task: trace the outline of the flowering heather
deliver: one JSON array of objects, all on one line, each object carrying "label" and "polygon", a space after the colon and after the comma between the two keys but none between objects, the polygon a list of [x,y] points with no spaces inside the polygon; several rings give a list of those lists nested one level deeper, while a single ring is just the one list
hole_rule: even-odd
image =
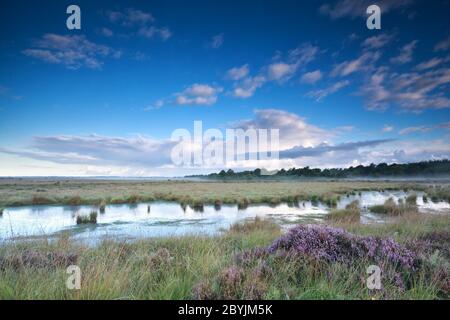
[{"label": "flowering heather", "polygon": [[47,268],[52,269],[60,267],[66,267],[76,263],[78,257],[76,253],[70,252],[57,251],[51,252],[45,252],[29,249],[30,250],[25,250],[19,253],[11,253],[4,256],[0,256],[0,270],[10,267],[15,270],[18,270],[26,267],[33,268],[43,268],[41,269]]},{"label": "flowering heather", "polygon": [[244,281],[244,276],[245,274],[244,269],[234,265],[227,268],[221,272],[218,278],[220,288],[222,289],[222,297],[220,298],[227,299],[237,299],[240,291],[240,287],[241,287]]},{"label": "flowering heather", "polygon": [[296,254],[317,260],[329,262],[337,262],[350,263],[356,259],[367,259],[380,265],[387,261],[396,266],[408,269],[414,268],[417,258],[413,252],[389,238],[366,237],[356,236],[341,229],[318,225],[298,225],[276,240],[273,243],[268,249],[268,253],[274,253],[280,250],[288,251]]}]

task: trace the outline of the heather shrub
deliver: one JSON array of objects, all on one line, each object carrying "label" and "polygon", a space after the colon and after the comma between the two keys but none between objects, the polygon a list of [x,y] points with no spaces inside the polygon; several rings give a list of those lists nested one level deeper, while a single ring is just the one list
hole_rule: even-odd
[{"label": "heather shrub", "polygon": [[211,300],[215,298],[213,289],[211,283],[208,281],[198,283],[194,288],[192,294],[194,299],[199,300]]},{"label": "heather shrub", "polygon": [[337,262],[350,263],[359,258],[363,258],[380,265],[389,262],[392,266],[406,269],[410,269],[414,268],[416,261],[416,257],[414,253],[389,238],[367,237],[357,236],[340,229],[318,225],[298,225],[272,243],[268,248],[269,253],[274,253],[279,250],[290,251],[298,255],[302,255],[310,257],[316,260],[323,260],[327,262]]},{"label": "heather shrub", "polygon": [[169,265],[173,259],[171,255],[169,250],[165,248],[160,248],[154,253],[149,256],[149,258],[148,262],[151,267],[156,268],[164,267]]},{"label": "heather shrub", "polygon": [[268,272],[264,266],[259,266],[255,269],[247,268],[234,264],[224,269],[211,281],[204,281],[194,286],[193,293],[193,297],[196,299],[230,299],[232,300],[241,299],[260,300],[265,298],[269,287],[266,276]]},{"label": "heather shrub", "polygon": [[10,267],[14,270],[20,270],[24,268],[43,269],[47,269],[64,268],[70,265],[76,264],[78,256],[76,253],[70,252],[57,251],[47,252],[34,249],[29,249],[19,252],[10,252],[3,256],[0,256],[0,271]]},{"label": "heather shrub", "polygon": [[221,272],[217,279],[220,290],[218,298],[221,299],[239,299],[243,284],[244,280],[244,270],[236,265],[232,265]]},{"label": "heather shrub", "polygon": [[[256,248],[238,255],[236,260],[239,265],[251,270],[254,279],[257,275],[263,279],[268,276],[277,276],[281,269],[285,271],[292,281],[304,281],[301,279],[316,279],[327,277],[334,280],[349,277],[348,267],[355,268],[357,274],[364,275],[366,267],[372,263],[382,268],[386,284],[402,292],[410,283],[410,276],[420,265],[419,259],[414,252],[388,238],[356,236],[341,229],[320,225],[298,225],[277,239],[269,246],[265,248]],[[347,268],[333,268],[340,265],[347,266]],[[365,282],[358,284],[364,289]],[[355,283],[359,281],[354,279]]]}]

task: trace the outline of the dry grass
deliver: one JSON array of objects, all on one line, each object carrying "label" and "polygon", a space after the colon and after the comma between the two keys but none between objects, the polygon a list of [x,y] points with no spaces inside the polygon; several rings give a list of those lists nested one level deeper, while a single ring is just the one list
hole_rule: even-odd
[{"label": "dry grass", "polygon": [[317,181],[263,181],[249,182],[243,181],[221,182],[206,181],[202,182],[184,181],[122,181],[100,180],[44,180],[22,179],[0,179],[0,206],[11,206],[37,204],[67,204],[71,205],[109,203],[135,203],[141,201],[164,200],[188,204],[196,202],[208,204],[239,203],[243,206],[253,203],[268,203],[274,205],[284,202],[288,203],[303,200],[322,201],[331,205],[336,203],[338,195],[351,194],[366,190],[390,190],[415,187],[423,188],[419,185],[390,182],[370,181],[359,182],[333,181],[321,182]]}]

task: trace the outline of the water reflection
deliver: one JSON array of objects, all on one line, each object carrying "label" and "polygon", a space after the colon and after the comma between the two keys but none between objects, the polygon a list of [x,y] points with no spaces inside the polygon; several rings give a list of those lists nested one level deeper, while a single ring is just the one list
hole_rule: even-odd
[{"label": "water reflection", "polygon": [[[256,216],[265,217],[283,225],[288,225],[302,221],[314,222],[322,220],[329,213],[329,207],[319,202],[303,201],[297,204],[263,205],[250,205],[244,209],[234,205],[215,204],[194,208],[176,203],[161,202],[115,205],[107,205],[103,214],[98,214],[97,225],[76,225],[76,215],[88,215],[93,209],[98,211],[98,207],[88,206],[35,206],[7,208],[0,220],[0,241],[17,237],[26,237],[46,235],[51,237],[67,231],[75,238],[93,240],[105,237],[126,238],[154,237],[189,234],[214,234],[236,222],[252,218]],[[371,213],[367,208],[373,205],[381,204],[390,197],[397,201],[406,198],[407,193],[400,191],[368,192],[347,196],[342,196],[337,204],[337,208],[343,208],[354,200],[359,200],[362,208],[361,223],[380,222],[385,221],[386,217]],[[417,202],[420,212],[427,213],[450,213],[450,204],[442,202],[423,201],[423,194],[418,192]]]}]

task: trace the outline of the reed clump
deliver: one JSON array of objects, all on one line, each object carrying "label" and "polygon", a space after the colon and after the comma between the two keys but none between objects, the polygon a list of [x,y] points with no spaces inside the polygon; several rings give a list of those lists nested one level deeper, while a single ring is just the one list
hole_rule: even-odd
[{"label": "reed clump", "polygon": [[90,211],[92,212],[88,215],[78,215],[76,221],[77,225],[84,224],[96,224],[97,222],[97,215],[98,217],[97,211]]},{"label": "reed clump", "polygon": [[220,210],[223,203],[220,199],[216,199],[214,202],[214,207],[216,211],[219,211]]},{"label": "reed clump", "polygon": [[336,209],[331,211],[327,217],[328,220],[330,220],[342,222],[359,222],[360,220],[360,205],[358,200],[355,200],[350,203],[343,209],[338,210]]},{"label": "reed clump", "polygon": [[106,210],[106,202],[107,201],[103,200],[99,203],[99,210],[100,214],[104,214]]},{"label": "reed clump", "polygon": [[418,213],[418,208],[415,202],[416,198],[413,205],[413,198],[408,199],[404,202],[399,200],[398,204],[391,196],[383,205],[376,205],[369,207],[369,210],[375,213],[381,214],[385,214],[394,216],[398,216],[410,213]]},{"label": "reed clump", "polygon": [[243,210],[247,209],[250,203],[248,199],[247,198],[243,198],[238,200],[238,210]]}]

